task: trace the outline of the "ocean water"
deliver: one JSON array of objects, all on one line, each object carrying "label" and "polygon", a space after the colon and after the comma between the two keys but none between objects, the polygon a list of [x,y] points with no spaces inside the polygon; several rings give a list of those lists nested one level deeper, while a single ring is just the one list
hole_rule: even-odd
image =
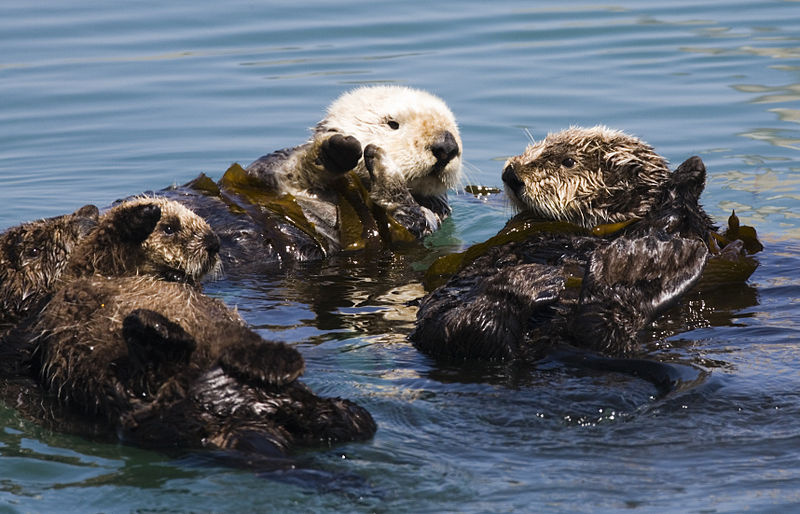
[{"label": "ocean water", "polygon": [[800,1],[532,2],[206,2],[62,2],[33,0],[0,4],[0,227],[74,210],[87,203],[106,205],[120,197],[189,180],[202,171],[216,178],[233,162],[248,163],[268,151],[301,143],[331,100],[355,85],[385,83],[428,89],[447,101],[460,123],[466,164],[463,184],[499,185],[503,160],[549,132],[575,125],[604,124],[639,135],[676,165],[691,155],[701,155],[710,174],[702,202],[719,223],[734,209],[742,221],[757,228],[766,248],[749,283],[701,297],[691,295],[653,329],[651,354],[691,362],[707,372],[700,380],[661,398],[650,385],[632,378],[559,368],[516,374],[504,368],[445,369],[417,352],[405,339],[413,326],[414,310],[407,302],[422,295],[421,272],[433,257],[491,237],[513,213],[503,198],[481,199],[453,190],[454,217],[420,249],[368,261],[358,255],[257,276],[227,277],[207,285],[207,291],[236,307],[263,336],[294,343],[307,359],[306,381],[317,393],[351,398],[371,410],[380,428],[372,441],[299,451],[294,472],[225,467],[199,451],[175,456],[48,431],[0,404],[0,509],[19,512],[250,511],[502,512],[507,511],[778,512],[800,507],[800,277]]}]

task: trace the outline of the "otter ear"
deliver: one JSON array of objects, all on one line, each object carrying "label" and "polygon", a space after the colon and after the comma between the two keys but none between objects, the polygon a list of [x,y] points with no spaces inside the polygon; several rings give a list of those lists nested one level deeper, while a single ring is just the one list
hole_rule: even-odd
[{"label": "otter ear", "polygon": [[709,252],[702,241],[677,237],[657,236],[652,234],[641,238],[620,237],[606,247],[595,251],[584,278],[578,308],[570,327],[571,335],[583,346],[610,353],[623,354],[631,350],[637,332],[678,301],[699,279]]},{"label": "otter ear", "polygon": [[695,202],[699,201],[699,198],[704,189],[706,176],[706,168],[701,158],[697,156],[693,156],[682,163],[671,175],[670,180],[678,190],[689,196],[687,200],[691,199]]},{"label": "otter ear", "polygon": [[134,368],[141,368],[166,362],[188,362],[190,357],[196,346],[194,338],[185,331],[182,327],[156,312],[148,309],[137,309],[128,314],[123,321],[122,333],[128,347],[129,358]]},{"label": "otter ear", "polygon": [[142,203],[125,206],[117,211],[114,221],[114,225],[123,241],[132,244],[140,244],[152,233],[161,217],[161,210],[158,205],[150,203]]},{"label": "otter ear", "polygon": [[221,366],[226,373],[246,382],[267,385],[281,385],[291,382],[301,375],[304,370],[304,360],[298,351],[284,343],[274,342],[263,340],[254,333],[249,333],[253,335],[243,338],[225,347],[220,356],[219,361]]}]

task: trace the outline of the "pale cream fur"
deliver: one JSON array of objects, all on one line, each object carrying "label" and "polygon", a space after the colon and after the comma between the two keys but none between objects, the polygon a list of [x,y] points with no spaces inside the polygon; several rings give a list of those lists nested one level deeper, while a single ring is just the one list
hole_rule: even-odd
[{"label": "pale cream fur", "polygon": [[[332,131],[357,138],[364,149],[369,143],[380,147],[394,166],[393,172],[403,178],[412,193],[424,196],[439,196],[458,183],[461,172],[461,140],[455,117],[443,100],[427,92],[402,86],[385,85],[363,87],[344,93],[328,107],[327,114],[315,128],[314,139],[328,136]],[[438,173],[434,172],[436,159],[429,149],[446,130],[451,133],[459,147],[459,154]],[[359,173],[366,175],[363,157],[356,168]],[[395,122],[399,128],[393,129],[389,122]]]}]

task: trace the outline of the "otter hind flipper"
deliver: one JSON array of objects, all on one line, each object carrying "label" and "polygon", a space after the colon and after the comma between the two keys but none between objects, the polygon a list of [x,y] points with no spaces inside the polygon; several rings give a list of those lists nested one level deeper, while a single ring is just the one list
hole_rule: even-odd
[{"label": "otter hind flipper", "polygon": [[565,280],[559,268],[537,264],[525,264],[505,268],[479,283],[466,295],[467,301],[463,303],[461,295],[449,295],[445,298],[432,297],[422,303],[418,317],[417,327],[411,338],[418,348],[436,357],[463,360],[473,359],[508,360],[519,357],[523,347],[528,318],[536,311],[555,302],[565,287]]},{"label": "otter hind flipper", "polygon": [[697,203],[702,192],[705,186],[706,174],[706,168],[701,158],[697,156],[692,156],[684,161],[682,164],[677,167],[670,177],[671,182],[689,194],[690,198],[686,199]]},{"label": "otter hind flipper", "polygon": [[247,382],[260,384],[280,386],[293,381],[303,373],[305,364],[301,354],[295,349],[284,343],[268,341],[258,338],[253,333],[253,337],[246,337],[239,341],[228,345],[220,356],[220,364],[225,373]]},{"label": "otter hind flipper", "polygon": [[578,308],[570,328],[573,338],[582,346],[621,355],[630,351],[637,332],[678,301],[683,294],[700,279],[709,252],[704,243],[698,240],[652,234],[641,238],[620,237],[606,247],[595,251],[585,275]]},{"label": "otter hind flipper", "polygon": [[159,313],[148,309],[135,309],[123,319],[122,334],[127,344],[129,357],[134,367],[141,368],[151,365],[167,362],[187,363],[196,346],[195,339],[179,325],[171,321]]}]

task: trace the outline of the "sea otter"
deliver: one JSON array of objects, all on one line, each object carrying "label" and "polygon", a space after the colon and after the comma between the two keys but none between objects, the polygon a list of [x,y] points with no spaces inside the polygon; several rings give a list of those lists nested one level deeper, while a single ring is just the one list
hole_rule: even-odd
[{"label": "sea otter", "polygon": [[54,292],[44,307],[29,316],[5,336],[0,347],[0,392],[7,401],[35,419],[52,425],[75,427],[79,433],[115,434],[132,443],[156,447],[170,446],[227,449],[278,456],[294,446],[369,438],[377,428],[368,412],[347,400],[318,397],[297,380],[305,367],[300,353],[285,344],[264,340],[249,328],[236,312],[201,292],[196,282],[215,265],[217,244],[205,222],[179,204],[163,199],[144,198],[122,203],[101,216],[94,229],[77,244]]},{"label": "sea otter", "polygon": [[[474,247],[448,262],[460,262],[460,268],[445,284],[429,293],[420,304],[416,327],[410,338],[420,350],[442,360],[466,360],[535,361],[564,344],[614,358],[635,355],[637,333],[678,300],[700,279],[711,250],[721,258],[737,258],[742,249],[741,242],[732,242],[720,251],[716,243],[723,240],[698,202],[705,183],[705,168],[700,157],[691,157],[670,174],[666,161],[640,139],[603,127],[569,129],[551,135],[507,161],[502,176],[508,196],[521,212],[494,240]],[[435,262],[431,270],[443,265]]]},{"label": "sea otter", "polygon": [[222,240],[222,260],[238,264],[319,259],[342,250],[359,249],[366,246],[418,239],[437,229],[450,210],[446,189],[455,185],[460,178],[462,145],[454,115],[442,100],[424,91],[398,86],[360,87],[344,94],[330,105],[326,115],[315,127],[309,141],[296,147],[276,151],[260,158],[244,169],[234,164],[216,184],[204,175],[182,186],[158,192],[185,204],[207,220]]},{"label": "sea otter", "polygon": [[98,209],[93,205],[87,205],[70,214],[28,222],[8,229],[0,235],[0,325],[13,324],[34,310],[53,289],[76,245],[84,237],[95,227],[99,214]]}]

